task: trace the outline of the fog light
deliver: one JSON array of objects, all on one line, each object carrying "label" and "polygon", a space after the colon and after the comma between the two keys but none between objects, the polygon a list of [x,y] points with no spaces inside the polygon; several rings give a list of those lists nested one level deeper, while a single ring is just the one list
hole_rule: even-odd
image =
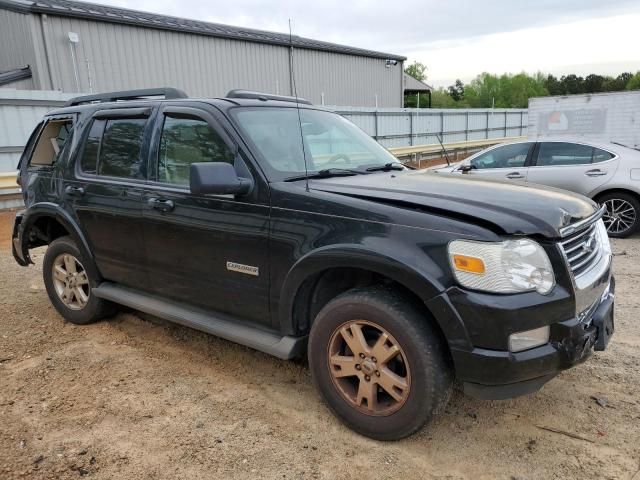
[{"label": "fog light", "polygon": [[516,333],[509,335],[509,350],[512,352],[518,352],[546,344],[549,340],[550,332],[550,326],[546,326],[535,329]]}]

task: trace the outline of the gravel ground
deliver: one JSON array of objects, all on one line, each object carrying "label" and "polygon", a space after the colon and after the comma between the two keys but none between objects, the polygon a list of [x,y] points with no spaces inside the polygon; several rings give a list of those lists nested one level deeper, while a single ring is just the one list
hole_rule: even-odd
[{"label": "gravel ground", "polygon": [[12,212],[0,212],[0,478],[67,478],[186,479],[210,478],[347,479],[365,478],[514,479],[563,478],[640,480],[640,299],[635,291],[640,277],[640,238],[614,241],[617,283],[616,333],[608,350],[556,378],[537,394],[509,401],[479,402],[456,392],[445,412],[431,425],[409,439],[393,443],[376,442],[353,433],[332,416],[311,385],[305,364],[281,361],[243,347],[178,326],[150,323],[129,312],[90,326],[80,327],[65,323],[48,302],[41,275],[42,248],[35,253],[36,267],[20,268],[10,256],[9,240]]}]

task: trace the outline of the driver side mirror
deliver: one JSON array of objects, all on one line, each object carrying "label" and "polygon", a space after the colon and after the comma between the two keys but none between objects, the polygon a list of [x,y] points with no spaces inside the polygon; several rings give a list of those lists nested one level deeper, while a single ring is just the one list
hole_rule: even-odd
[{"label": "driver side mirror", "polygon": [[224,194],[244,195],[249,193],[253,187],[253,181],[249,179],[239,177],[233,165],[225,162],[203,162],[190,164],[190,193],[204,195],[209,194],[226,195]]},{"label": "driver side mirror", "polygon": [[462,165],[459,169],[463,174],[467,174],[472,170],[475,168],[470,164],[465,164],[467,165]]}]

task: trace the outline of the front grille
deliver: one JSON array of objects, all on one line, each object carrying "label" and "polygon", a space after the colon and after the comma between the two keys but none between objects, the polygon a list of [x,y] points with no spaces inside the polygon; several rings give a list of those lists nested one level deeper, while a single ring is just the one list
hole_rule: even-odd
[{"label": "front grille", "polygon": [[596,224],[595,222],[585,229],[568,237],[559,243],[567,259],[569,267],[575,278],[576,277],[589,270],[592,266],[598,262],[602,253],[602,246],[599,241],[596,229]]}]

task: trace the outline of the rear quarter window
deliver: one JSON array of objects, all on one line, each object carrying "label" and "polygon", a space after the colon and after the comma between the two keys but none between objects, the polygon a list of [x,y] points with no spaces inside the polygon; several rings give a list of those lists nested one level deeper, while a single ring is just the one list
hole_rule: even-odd
[{"label": "rear quarter window", "polygon": [[29,161],[29,166],[53,166],[61,157],[72,137],[73,131],[73,119],[67,118],[65,119],[54,119],[47,122],[42,129],[35,145]]},{"label": "rear quarter window", "polygon": [[593,152],[593,163],[596,163],[601,162],[612,159],[614,156],[613,154],[607,151],[594,147]]}]

